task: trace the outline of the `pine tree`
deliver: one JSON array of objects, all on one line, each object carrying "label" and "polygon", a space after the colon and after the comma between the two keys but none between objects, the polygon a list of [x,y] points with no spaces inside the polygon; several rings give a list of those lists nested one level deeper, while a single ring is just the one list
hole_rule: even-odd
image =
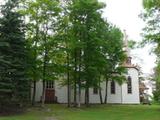
[{"label": "pine tree", "polygon": [[25,35],[25,27],[22,19],[21,18],[22,16],[18,13],[16,9],[18,8],[18,0],[8,0],[5,5],[2,6],[2,11],[1,9],[2,16],[0,19],[0,57],[1,55],[0,62],[0,95],[0,103],[6,106],[10,103],[18,103],[22,105],[23,102],[28,101],[29,95],[29,83],[27,75],[27,54]]}]

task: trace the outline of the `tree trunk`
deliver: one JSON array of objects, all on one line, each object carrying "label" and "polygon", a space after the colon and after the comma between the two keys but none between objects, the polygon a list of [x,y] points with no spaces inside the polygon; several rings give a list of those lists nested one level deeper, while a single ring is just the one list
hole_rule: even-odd
[{"label": "tree trunk", "polygon": [[99,93],[100,99],[100,103],[103,104],[102,94],[101,89],[100,87],[99,89]]},{"label": "tree trunk", "polygon": [[81,50],[79,50],[79,67],[78,65],[79,69],[79,73],[78,84],[78,107],[81,107]]},{"label": "tree trunk", "polygon": [[74,69],[75,67],[74,76],[74,107],[78,106],[77,105],[77,51],[75,49],[75,62],[74,65],[75,63]]},{"label": "tree trunk", "polygon": [[42,99],[42,107],[44,107],[45,100],[45,96],[46,84],[46,71],[47,57],[47,50],[45,50],[44,60],[43,67],[43,86]]},{"label": "tree trunk", "polygon": [[85,105],[88,103],[86,102],[87,100],[87,91],[85,87],[85,98],[84,96]]},{"label": "tree trunk", "polygon": [[100,103],[103,104],[102,94],[101,89],[101,87],[100,82],[101,84],[100,79],[99,77],[99,91]]},{"label": "tree trunk", "polygon": [[[78,107],[81,107],[81,78],[80,78],[80,73],[79,73],[79,78],[78,78]],[[80,69],[80,66],[79,69]],[[79,72],[80,72],[80,71]]]},{"label": "tree trunk", "polygon": [[[37,76],[36,78],[37,73],[36,75],[37,71],[36,73],[37,69],[37,62],[36,62],[34,68],[33,72],[34,72],[33,84],[33,88],[32,99],[32,106],[36,105],[35,104],[36,88],[36,84],[37,78],[36,80]],[[38,22],[36,19],[36,32],[35,41],[34,54],[34,60],[36,61],[37,59],[37,48],[38,40],[39,36],[38,38],[39,31],[38,27],[39,29]],[[37,13],[36,14],[37,17],[38,10],[36,8]]]},{"label": "tree trunk", "polygon": [[41,106],[44,107],[45,101],[45,94],[46,86],[46,82],[47,81],[43,80],[43,85],[42,98],[42,102]]},{"label": "tree trunk", "polygon": [[87,107],[89,107],[89,86],[87,89]]},{"label": "tree trunk", "polygon": [[71,89],[70,82],[70,78],[69,65],[69,54],[67,54],[67,86],[68,92],[67,90],[68,94],[68,107],[71,107]]},{"label": "tree trunk", "polygon": [[105,98],[104,102],[106,105],[107,101],[108,89],[108,79],[106,77],[106,85],[105,94]]},{"label": "tree trunk", "polygon": [[89,87],[87,85],[85,92],[85,101],[86,107],[89,107]]},{"label": "tree trunk", "polygon": [[32,100],[32,106],[36,105],[35,104],[35,100],[36,90],[36,80],[34,80],[33,83],[33,87]]},{"label": "tree trunk", "polygon": [[47,70],[46,72],[48,60],[48,51],[47,40],[47,36],[46,36],[48,31],[48,27],[47,24],[45,24],[44,29],[45,30],[44,37],[44,52],[43,65],[43,77],[42,78],[43,82],[43,86],[42,99],[42,107],[44,107],[45,101],[45,97],[46,83],[46,76]]},{"label": "tree trunk", "polygon": [[46,53],[44,59],[43,73],[43,85],[42,98],[42,107],[44,107],[45,101],[45,97],[46,83],[46,78],[45,80],[46,76]]},{"label": "tree trunk", "polygon": [[[32,106],[36,105],[35,104],[35,100],[36,90],[36,83],[37,79],[36,74],[37,76],[36,72],[37,68],[37,63],[36,63],[35,63],[33,73],[34,73],[33,82],[33,87],[32,100]],[[37,42],[36,40],[34,54],[34,58],[35,62],[36,62],[37,58],[37,49],[36,51],[37,46]]]},{"label": "tree trunk", "polygon": [[81,83],[79,83],[78,94],[78,99],[79,97],[78,102],[78,107],[81,107]]},{"label": "tree trunk", "polygon": [[42,98],[42,107],[44,107],[45,101],[45,97],[46,83],[46,74],[47,60],[48,54],[46,42],[46,35],[44,38],[45,45],[44,48],[44,53],[43,66],[43,78],[42,76],[43,80],[43,85]]},{"label": "tree trunk", "polygon": [[74,107],[78,106],[77,105],[77,87],[76,84],[77,86],[76,82],[77,83],[75,79],[74,84]]}]

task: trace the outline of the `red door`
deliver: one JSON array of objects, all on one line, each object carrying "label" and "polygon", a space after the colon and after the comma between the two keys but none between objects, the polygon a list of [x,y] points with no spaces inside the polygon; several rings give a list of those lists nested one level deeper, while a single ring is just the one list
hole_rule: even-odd
[{"label": "red door", "polygon": [[54,103],[55,101],[55,90],[53,89],[46,89],[45,94],[45,102],[48,103]]},{"label": "red door", "polygon": [[48,103],[52,103],[56,102],[55,92],[54,85],[54,81],[47,81],[46,84],[45,97],[45,102]]}]

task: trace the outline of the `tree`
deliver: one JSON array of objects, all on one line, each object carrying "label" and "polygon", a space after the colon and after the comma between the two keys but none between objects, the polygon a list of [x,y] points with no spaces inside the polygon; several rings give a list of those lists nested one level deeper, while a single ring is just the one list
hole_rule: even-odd
[{"label": "tree", "polygon": [[19,4],[19,0],[9,0],[4,4],[6,5],[3,5],[1,10],[2,16],[0,19],[0,57],[1,55],[0,62],[0,94],[1,92],[0,101],[2,107],[2,105],[6,106],[9,105],[13,103],[14,104],[19,103],[17,104],[23,105],[23,102],[25,102],[29,100],[29,92],[30,86],[28,78],[27,69],[28,63],[27,65],[28,56],[27,43],[25,39],[25,27],[24,23],[22,19],[22,16],[17,10]]},{"label": "tree", "polygon": [[38,0],[34,1],[30,0],[32,1],[25,1],[25,9],[21,11],[21,12],[25,14],[28,19],[27,24],[28,27],[27,32],[27,38],[30,43],[30,46],[33,50],[31,54],[33,55],[32,59],[35,63],[30,66],[31,79],[33,82],[33,90],[32,103],[33,105],[35,100],[36,86],[36,81],[41,79],[43,82],[42,104],[44,107],[45,97],[46,81],[51,80],[55,80],[57,75],[56,72],[58,72],[57,57],[54,56],[59,55],[59,53],[57,52],[59,48],[58,47],[59,44],[55,38],[58,24],[59,15],[61,11],[59,4],[59,1],[42,0]]},{"label": "tree", "polygon": [[[101,103],[103,103],[100,84],[104,81],[104,75],[106,78],[107,70],[111,73],[110,67],[113,67],[115,72],[115,67],[122,62],[124,55],[122,49],[123,45],[122,38],[122,34],[118,28],[114,27],[105,21],[101,16],[102,13],[101,10],[105,5],[102,3],[100,3],[96,0],[79,0],[77,1],[73,0],[67,3],[67,8],[63,22],[66,21],[64,26],[64,23],[61,28],[64,28],[58,33],[65,37],[61,37],[65,40],[67,57],[69,55],[70,57],[68,66],[70,74],[69,75],[70,80],[70,84],[74,89],[74,106],[80,107],[81,99],[81,90],[85,88],[85,102],[88,107],[89,103],[89,89],[95,87],[99,88],[99,92],[101,100]],[[114,60],[116,64],[111,64]],[[78,100],[77,98],[78,95]]]},{"label": "tree", "polygon": [[106,84],[106,88],[104,102],[105,104],[107,101],[107,97],[108,81],[113,80],[117,80],[115,81],[121,84],[125,79],[123,75],[121,74],[125,73],[125,69],[122,65],[126,58],[125,51],[124,53],[123,46],[123,35],[119,28],[116,27],[111,24],[106,24],[106,26],[103,30],[104,32],[104,36],[103,51],[102,51],[105,56],[105,65],[102,66],[104,67],[101,67],[103,78],[103,83],[105,80]]},{"label": "tree", "polygon": [[145,45],[149,43],[153,45],[154,46],[152,51],[156,54],[157,58],[157,66],[155,72],[155,78],[154,78],[157,82],[157,91],[154,92],[155,97],[159,99],[160,98],[156,96],[159,96],[158,91],[159,93],[159,87],[160,79],[159,72],[160,68],[159,70],[160,62],[160,21],[159,17],[160,13],[160,1],[158,0],[143,0],[143,5],[145,10],[144,12],[141,16],[146,23],[146,27],[144,29],[144,38],[146,38],[142,41],[142,45]]},{"label": "tree", "polygon": [[73,64],[72,63],[71,52],[73,48],[72,45],[72,37],[71,28],[69,24],[70,24],[67,10],[67,9],[66,5],[63,9],[62,15],[63,14],[64,14],[61,18],[60,22],[59,23],[58,35],[57,33],[56,37],[59,41],[59,44],[61,44],[61,48],[60,46],[59,51],[61,51],[63,57],[64,55],[62,62],[63,60],[62,65],[64,69],[61,72],[61,74],[66,75],[64,76],[68,76],[64,78],[62,82],[62,85],[67,85],[67,91],[68,103],[68,107],[71,107],[71,94],[72,80],[73,66],[72,66]]},{"label": "tree", "polygon": [[95,67],[98,67],[98,57],[95,55],[100,55],[100,51],[98,51],[100,46],[96,46],[100,40],[96,35],[98,35],[100,29],[97,25],[104,20],[101,17],[101,13],[97,11],[104,7],[104,5],[100,3],[95,0],[89,1],[90,0],[84,1],[75,1],[73,0],[70,5],[69,8],[70,13],[69,14],[69,19],[71,23],[71,29],[73,41],[72,42],[74,45],[72,54],[74,70],[73,74],[74,78],[74,101],[76,106],[77,97],[76,99],[77,93],[77,85],[78,87],[78,94],[79,98],[78,103],[80,107],[80,97],[82,85],[81,84],[85,82],[85,85],[82,86],[85,87],[86,91],[86,102],[88,106],[89,100],[89,88],[94,86],[94,84],[98,83],[98,72]]},{"label": "tree", "polygon": [[40,54],[40,49],[38,43],[39,45],[40,39],[40,21],[39,12],[40,6],[34,2],[32,1],[27,1],[29,2],[23,1],[22,0],[23,8],[20,12],[25,16],[25,18],[29,19],[29,21],[26,21],[27,30],[26,33],[26,38],[28,42],[28,48],[30,48],[30,58],[29,62],[30,64],[29,71],[30,79],[33,85],[33,89],[31,98],[32,102],[32,105],[36,104],[35,103],[36,87],[36,82],[40,79],[42,75],[41,74],[41,60],[39,59],[38,58]]}]

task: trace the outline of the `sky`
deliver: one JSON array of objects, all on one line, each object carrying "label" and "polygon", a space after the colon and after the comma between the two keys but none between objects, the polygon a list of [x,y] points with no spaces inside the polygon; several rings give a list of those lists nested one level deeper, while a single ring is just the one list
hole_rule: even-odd
[{"label": "sky", "polygon": [[[144,38],[140,35],[143,31],[142,29],[144,28],[145,24],[141,18],[139,18],[139,14],[141,14],[143,10],[142,1],[143,0],[98,0],[104,2],[107,4],[107,5],[105,9],[103,11],[103,17],[107,18],[109,22],[113,23],[115,25],[121,29],[123,31],[125,29],[129,39],[139,42]],[[144,48],[142,48],[131,50],[131,54],[133,61],[134,64],[138,64],[142,67],[142,71],[147,74],[149,74],[153,72],[153,68],[155,65],[155,60],[156,58],[154,54],[150,54],[151,48],[151,46],[147,46]]]}]

